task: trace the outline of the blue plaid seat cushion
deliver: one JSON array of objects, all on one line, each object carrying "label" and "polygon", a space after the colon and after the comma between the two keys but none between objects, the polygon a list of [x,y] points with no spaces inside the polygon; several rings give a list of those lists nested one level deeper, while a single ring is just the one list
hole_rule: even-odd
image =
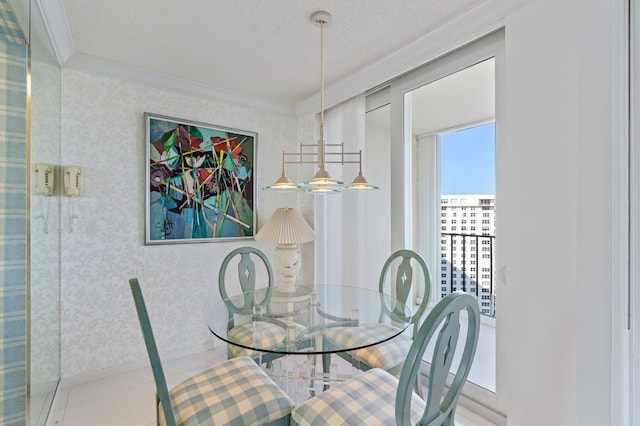
[{"label": "blue plaid seat cushion", "polygon": [[[263,321],[257,321],[255,322],[246,322],[233,327],[228,333],[228,338],[233,341],[250,347],[254,345],[258,345],[262,348],[266,348],[270,349],[282,346],[286,336],[286,329],[276,324]],[[232,345],[228,345],[229,351],[232,357],[247,356],[254,356],[254,351],[238,346]]]},{"label": "blue plaid seat cushion", "polygon": [[[238,357],[221,363],[181,383],[169,392],[177,425],[189,426],[204,425],[254,425],[266,423],[287,416],[294,407],[294,403],[267,375],[250,357]],[[160,407],[159,414],[159,425],[166,425],[164,413]]]},{"label": "blue plaid seat cushion", "polygon": [[[386,371],[379,369],[371,369],[355,378],[347,381],[320,394],[297,406],[292,412],[292,419],[297,424],[302,426],[339,425],[384,425],[395,426],[395,399],[399,380]],[[416,424],[422,417],[426,403],[413,392],[411,407],[411,415],[412,423]]]},{"label": "blue plaid seat cushion", "polygon": [[[386,342],[376,345],[348,352],[353,358],[366,364],[373,368],[381,368],[387,370],[393,369],[404,362],[413,340],[405,334],[401,334]],[[378,336],[384,333],[389,333],[386,330],[393,327],[383,324],[363,324],[359,327],[348,330],[342,329],[335,329],[329,330],[325,333],[324,337],[337,347],[350,347],[357,346],[359,342],[363,342],[370,341],[372,337]]]}]

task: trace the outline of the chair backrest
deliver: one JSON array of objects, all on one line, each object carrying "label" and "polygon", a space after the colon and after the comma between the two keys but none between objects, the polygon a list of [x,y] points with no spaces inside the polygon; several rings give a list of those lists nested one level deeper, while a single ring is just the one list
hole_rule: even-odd
[{"label": "chair backrest", "polygon": [[[412,250],[402,249],[391,254],[383,266],[379,281],[379,291],[382,295],[385,291],[385,283],[390,272],[397,264],[397,269],[395,279],[395,293],[394,297],[404,306],[408,306],[407,301],[412,289],[418,290],[417,285],[414,289],[414,262],[418,267],[418,272],[421,272],[422,278],[424,283],[422,297],[422,301],[411,317],[406,319],[413,323],[413,337],[415,337],[430,296],[431,285],[429,268],[421,255]],[[388,307],[383,301],[383,312],[393,317],[402,318],[404,310],[397,307]],[[419,277],[416,277],[415,282],[419,282]]]},{"label": "chair backrest", "polygon": [[[259,305],[270,299],[274,281],[273,272],[269,260],[263,252],[256,248],[252,247],[240,247],[230,252],[224,259],[220,268],[218,281],[220,294],[222,298],[228,306],[229,316],[229,329],[233,326],[234,314],[247,315],[253,314],[253,309],[255,305]],[[240,285],[241,293],[244,297],[237,305],[230,302],[227,286],[227,268],[231,261],[237,256],[241,256],[238,265],[238,280]],[[253,255],[263,263],[267,273],[267,284],[263,291],[256,291],[256,270],[254,261],[251,255]]]},{"label": "chair backrest", "polygon": [[131,278],[129,282],[135,304],[147,351],[150,361],[156,386],[157,397],[161,403],[167,426],[174,426],[176,425],[165,377],[158,352],[143,296],[137,278]]},{"label": "chair backrest", "polygon": [[[473,296],[460,292],[455,292],[442,299],[427,316],[412,344],[400,375],[395,405],[396,424],[401,425],[411,425],[410,408],[413,390],[419,377],[424,353],[434,334],[438,332],[431,361],[425,410],[420,425],[432,425],[453,424],[453,416],[460,393],[469,373],[477,345],[480,323],[480,314],[478,304]],[[452,381],[447,387],[446,381],[453,361],[460,332],[460,316],[464,310],[467,314],[467,332],[461,357]]]}]

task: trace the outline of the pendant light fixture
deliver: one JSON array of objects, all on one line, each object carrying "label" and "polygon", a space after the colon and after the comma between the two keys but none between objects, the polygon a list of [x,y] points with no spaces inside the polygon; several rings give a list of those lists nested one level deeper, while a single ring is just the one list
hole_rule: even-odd
[{"label": "pendant light fixture", "polygon": [[[324,137],[324,28],[330,24],[331,16],[328,12],[318,11],[312,15],[311,20],[313,24],[320,27],[320,78],[321,82],[320,93],[320,133],[318,142],[314,144],[300,144],[298,152],[282,152],[282,174],[274,184],[262,188],[266,190],[277,191],[286,191],[303,190],[310,193],[338,193],[345,189],[362,190],[376,190],[380,188],[369,184],[362,174],[362,150],[355,152],[345,152],[343,143],[337,144],[327,144]],[[315,164],[319,168],[312,179],[295,185],[286,175],[285,168],[286,164]],[[357,164],[360,172],[349,186],[331,177],[326,169],[326,164]]]}]

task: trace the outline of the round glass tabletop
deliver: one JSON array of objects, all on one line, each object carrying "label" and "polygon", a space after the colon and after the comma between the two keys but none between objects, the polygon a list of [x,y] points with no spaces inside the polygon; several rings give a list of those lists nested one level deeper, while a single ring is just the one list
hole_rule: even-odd
[{"label": "round glass tabletop", "polygon": [[[382,294],[377,291],[356,287],[333,285],[322,285],[308,286],[300,285],[292,292],[283,292],[273,289],[270,293],[263,289],[231,297],[215,304],[208,322],[209,329],[218,338],[237,347],[266,353],[289,354],[320,354],[355,350],[384,342],[398,336],[408,327],[410,315],[409,309],[389,295]],[[325,347],[322,337],[332,334],[332,342],[340,342],[338,346]]]}]

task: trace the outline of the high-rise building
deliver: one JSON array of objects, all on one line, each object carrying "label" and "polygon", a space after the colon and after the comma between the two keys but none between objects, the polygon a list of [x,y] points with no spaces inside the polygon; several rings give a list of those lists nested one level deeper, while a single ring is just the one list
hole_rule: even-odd
[{"label": "high-rise building", "polygon": [[454,291],[463,291],[476,296],[482,313],[491,316],[495,316],[495,265],[494,261],[495,247],[495,195],[441,195],[441,241],[440,288],[442,298]]}]

